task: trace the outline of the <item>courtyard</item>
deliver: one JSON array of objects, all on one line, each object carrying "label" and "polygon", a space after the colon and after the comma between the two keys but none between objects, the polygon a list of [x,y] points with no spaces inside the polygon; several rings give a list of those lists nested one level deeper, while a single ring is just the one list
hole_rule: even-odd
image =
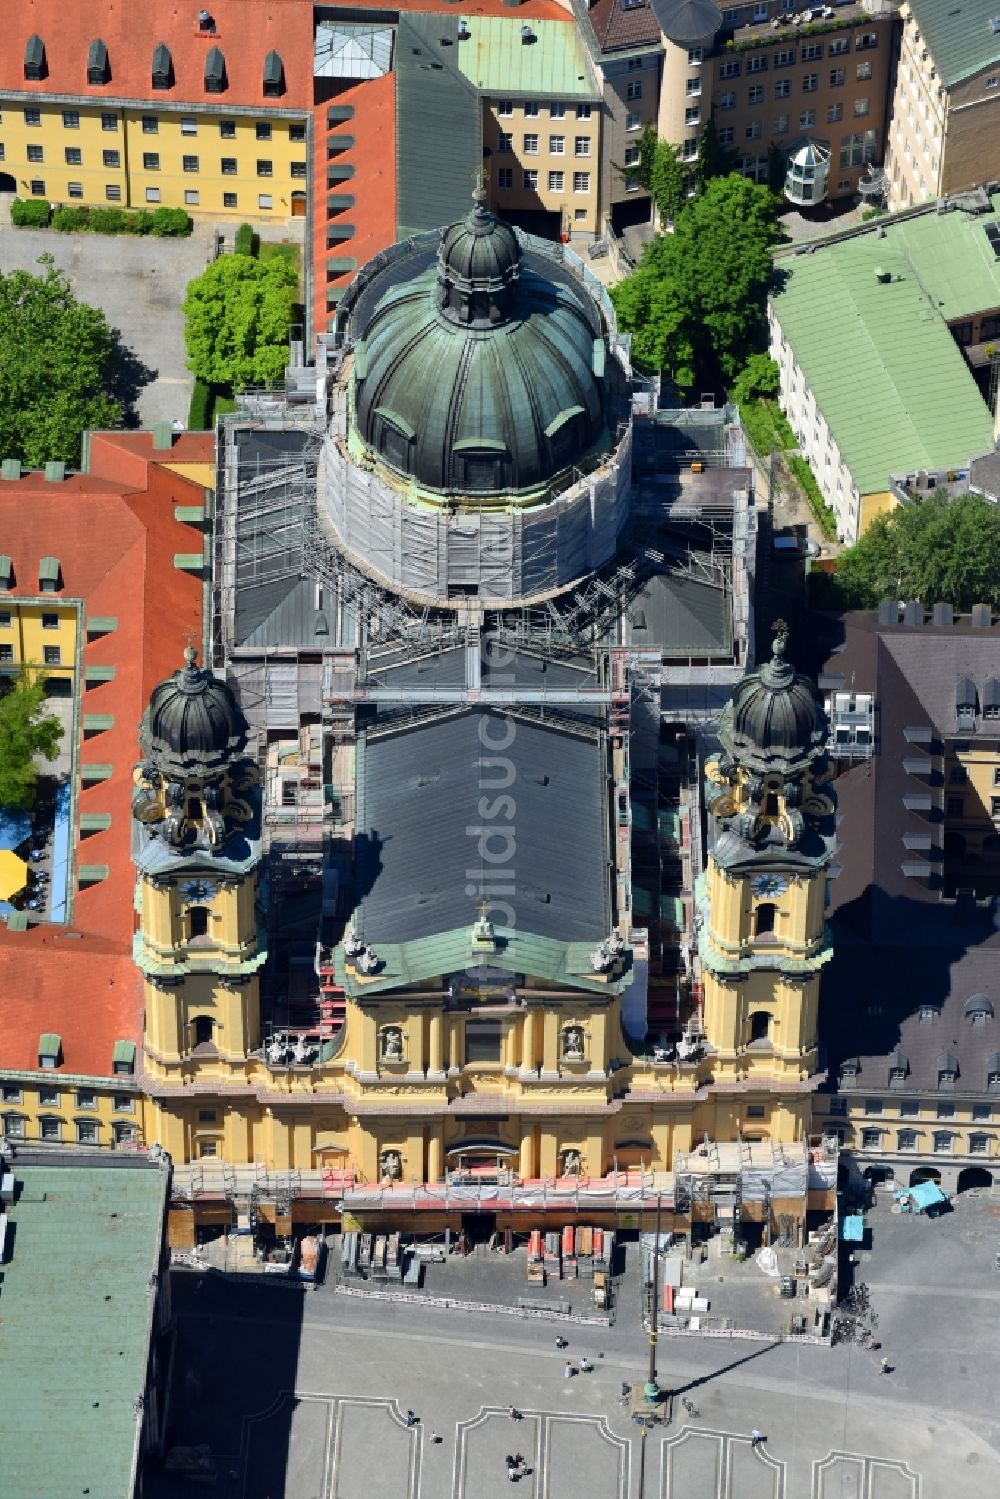
[{"label": "courtyard", "polygon": [[[178,1322],[167,1446],[208,1447],[219,1493],[251,1499],[490,1499],[511,1489],[504,1458],[520,1451],[528,1469],[516,1486],[533,1499],[566,1499],[584,1492],[616,1499],[912,1499],[993,1499],[1000,1481],[1000,1380],[992,1350],[1000,1277],[992,1268],[1000,1237],[1000,1198],[958,1198],[954,1212],[935,1220],[895,1217],[880,1203],[868,1217],[872,1232],[856,1273],[869,1284],[892,1374],[879,1375],[879,1354],[848,1344],[833,1347],[769,1339],[661,1335],[657,1351],[658,1380],[670,1392],[665,1423],[643,1435],[621,1402],[622,1385],[644,1379],[649,1353],[636,1294],[624,1289],[612,1327],[553,1316],[543,1319],[342,1295],[334,1275],[314,1290],[284,1282],[265,1286],[209,1274],[174,1273]],[[191,1493],[188,1478],[153,1469],[146,1492],[159,1499]],[[470,1286],[493,1268],[483,1259],[459,1270]],[[566,1377],[565,1362],[587,1355],[595,1370]],[[442,1295],[450,1266],[436,1266],[434,1295]],[[761,1449],[750,1446],[754,1426],[767,1437]],[[524,1414],[512,1422],[511,1403]]]}]

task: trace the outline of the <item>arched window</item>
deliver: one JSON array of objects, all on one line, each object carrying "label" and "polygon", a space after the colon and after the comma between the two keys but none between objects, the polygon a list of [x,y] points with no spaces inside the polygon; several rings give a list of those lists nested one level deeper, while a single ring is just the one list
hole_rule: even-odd
[{"label": "arched window", "polygon": [[750,1044],[767,1041],[770,1035],[771,1015],[766,1011],[758,1011],[751,1013],[749,1018],[750,1034]]},{"label": "arched window", "polygon": [[763,902],[756,907],[754,913],[754,935],[758,936],[773,933],[775,929],[777,910],[776,904],[769,902]]},{"label": "arched window", "polygon": [[194,1023],[194,1041],[196,1045],[211,1043],[213,1039],[214,1022],[211,1017],[202,1015],[195,1018]]},{"label": "arched window", "polygon": [[192,906],[188,908],[189,930],[189,938],[194,939],[208,935],[209,925],[209,912],[206,906]]}]

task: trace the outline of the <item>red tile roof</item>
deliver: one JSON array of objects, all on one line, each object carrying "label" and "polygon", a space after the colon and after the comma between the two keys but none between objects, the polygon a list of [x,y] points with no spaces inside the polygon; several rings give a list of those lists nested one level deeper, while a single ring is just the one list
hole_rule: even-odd
[{"label": "red tile roof", "polygon": [[176,668],[187,640],[202,638],[202,580],[173,568],[174,554],[201,550],[202,532],[174,519],[174,505],[201,503],[203,489],[144,456],[168,462],[197,462],[211,457],[211,433],[178,438],[170,451],[154,454],[149,434],[107,433],[91,439],[91,472],[51,484],[34,475],[0,484],[0,533],[15,567],[15,595],[37,593],[38,560],[44,555],[58,555],[63,583],[60,598],[84,598],[84,616],[116,616],[118,629],[83,643],[82,665],[111,664],[117,669],[114,679],[86,690],[80,710],[114,716],[114,726],[78,744],[78,764],[111,763],[112,778],[80,789],[77,810],[111,813],[111,825],[77,844],[77,862],[108,865],[108,878],[75,893],[70,928],[38,925],[23,933],[11,933],[0,923],[0,1066],[35,1068],[39,1034],[49,1030],[61,1035],[65,1073],[110,1076],[114,1041],[128,1038],[142,1044],[142,985],[131,959],[134,877],[130,856],[132,767],[138,758],[138,724],[153,686]]},{"label": "red tile roof", "polygon": [[[145,0],[140,7],[127,0],[99,5],[61,0],[4,0],[3,13],[5,44],[0,50],[0,89],[27,93],[58,94],[104,99],[162,100],[166,104],[191,103],[304,109],[312,102],[312,6],[308,0],[203,0],[216,23],[216,34],[201,32],[196,22],[202,0]],[[279,52],[284,66],[285,92],[279,98],[265,100],[263,89],[264,60],[271,49]],[[221,94],[207,94],[204,85],[205,58],[212,47],[219,47],[225,58],[227,89]],[[171,51],[174,86],[162,92],[152,90],[152,53],[161,42]],[[47,76],[39,82],[24,79],[25,45],[33,34],[44,42]],[[107,45],[110,82],[95,86],[87,83],[88,51],[96,38]]]},{"label": "red tile roof", "polygon": [[[327,286],[347,286],[354,277],[352,271],[327,279],[327,257],[353,257],[358,268],[396,240],[396,138],[395,79],[392,73],[348,88],[314,110],[314,175],[316,203],[313,232],[314,299],[313,322],[314,333],[325,332],[334,309],[327,310]],[[332,161],[355,166],[353,178],[327,189],[326,184],[329,135],[352,135],[355,143],[351,149],[336,154]],[[352,120],[326,127],[328,105],[350,105],[355,111]],[[354,225],[354,237],[327,247],[327,230],[340,222]],[[352,195],[355,205],[328,217],[327,198],[332,194]]]},{"label": "red tile roof", "polygon": [[[569,4],[563,5],[557,0],[521,0],[514,11],[505,0],[475,0],[470,4],[459,7],[459,13],[464,14],[520,20],[560,20],[574,25],[575,18]],[[324,11],[342,9],[346,11],[413,12],[432,14],[441,13],[455,14],[455,0],[393,0],[388,4],[383,0],[324,0]]]},{"label": "red tile roof", "polygon": [[660,26],[649,3],[625,8],[619,0],[596,0],[587,13],[586,23],[591,27],[599,47],[605,51],[659,43],[661,39]]}]

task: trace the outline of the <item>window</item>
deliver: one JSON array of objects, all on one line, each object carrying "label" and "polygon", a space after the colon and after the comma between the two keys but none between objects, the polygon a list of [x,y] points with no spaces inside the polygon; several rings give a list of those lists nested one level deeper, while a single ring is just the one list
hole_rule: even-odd
[{"label": "window", "polygon": [[12,644],[4,643],[0,645],[0,663],[6,663],[13,662],[14,658],[14,649]]},{"label": "window", "polygon": [[629,110],[626,115],[626,131],[631,132],[639,131],[642,127],[642,122],[641,111],[637,110]]},{"label": "window", "polygon": [[217,1118],[217,1111],[213,1109],[198,1109],[198,1123],[215,1123]]},{"label": "window", "polygon": [[876,32],[860,33],[855,39],[855,51],[868,50],[876,48],[878,44],[878,35]]},{"label": "window", "polygon": [[64,148],[65,164],[73,166],[82,166],[82,152],[80,148]]},{"label": "window", "polygon": [[123,1112],[130,1113],[134,1112],[134,1098],[130,1095],[123,1095],[117,1097],[113,1102],[113,1110],[116,1112]]},{"label": "window", "polygon": [[575,155],[578,157],[589,157],[591,154],[591,138],[576,136],[575,139]]},{"label": "window", "polygon": [[639,100],[642,96],[642,79],[634,79],[627,82],[626,89],[626,101],[631,102]]},{"label": "window", "polygon": [[62,120],[64,128],[69,129],[79,129],[80,123],[80,116],[78,111],[63,111],[62,116]]},{"label": "window", "polygon": [[107,184],[105,190],[105,194],[107,201],[112,201],[116,202],[121,200],[121,188],[119,184]]},{"label": "window", "polygon": [[192,155],[184,155],[182,159],[183,172],[188,173],[197,173],[199,170],[199,157]]},{"label": "window", "polygon": [[77,1142],[81,1144],[98,1144],[98,1122],[93,1120],[76,1121]]},{"label": "window", "polygon": [[992,1119],[992,1107],[988,1104],[973,1104],[972,1109],[972,1119],[977,1122],[986,1121]]},{"label": "window", "polygon": [[989,1155],[990,1137],[987,1133],[976,1132],[969,1135],[969,1154],[985,1155]]},{"label": "window", "polygon": [[590,120],[592,113],[592,106],[588,103],[576,105],[576,116],[577,120]]},{"label": "window", "polygon": [[882,1132],[880,1128],[863,1128],[861,1131],[861,1148],[867,1150],[876,1150],[880,1149]]},{"label": "window", "polygon": [[914,1151],[917,1147],[918,1134],[916,1130],[911,1128],[898,1130],[897,1137],[898,1150],[903,1151]]},{"label": "window", "polygon": [[775,82],[775,97],[781,99],[787,98],[791,96],[791,79],[782,79]]},{"label": "window", "polygon": [[768,60],[766,54],[756,54],[750,56],[747,61],[747,68],[746,70],[748,74],[762,72],[767,70]]},{"label": "window", "polygon": [[306,138],[306,128],[305,124],[291,124],[289,127],[289,138],[290,142],[305,142]]},{"label": "window", "polygon": [[565,118],[566,112],[566,104],[557,102],[549,104],[548,109],[549,118],[555,120]]},{"label": "window", "polygon": [[779,115],[775,120],[773,126],[773,134],[783,134],[788,132],[789,126],[789,117],[786,115]]},{"label": "window", "polygon": [[826,117],[828,123],[836,123],[842,121],[843,117],[843,104],[838,102],[828,105]]},{"label": "window", "polygon": [[[562,135],[551,135],[549,138],[549,148],[550,154],[562,155],[565,151],[565,137]],[[526,144],[526,150],[528,149]]]},{"label": "window", "polygon": [[733,143],[734,132],[732,127],[721,127],[718,132],[719,140],[721,145],[731,146]]},{"label": "window", "polygon": [[548,190],[551,192],[562,192],[564,189],[564,173],[561,171],[550,171],[548,175]]},{"label": "window", "polygon": [[947,815],[953,817],[962,817],[964,810],[964,799],[959,796],[951,796],[947,798]]},{"label": "window", "polygon": [[538,117],[540,112],[538,103],[534,101],[526,101],[523,106],[523,113],[526,118],[534,118]]},{"label": "window", "polygon": [[272,194],[258,194],[258,208],[261,210],[270,210],[273,206]]},{"label": "window", "polygon": [[719,109],[726,110],[734,108],[736,104],[736,94],[732,91],[728,91],[721,94],[719,100]]},{"label": "window", "polygon": [[754,909],[754,937],[773,933],[775,929],[777,912],[776,904],[769,902],[762,902]]},{"label": "window", "polygon": [[219,123],[219,133],[221,138],[226,139],[236,139],[236,120],[221,120]]},{"label": "window", "polygon": [[189,928],[189,938],[193,939],[209,935],[209,911],[207,907],[195,905],[188,908]]},{"label": "window", "polygon": [[749,1017],[750,1032],[749,1039],[749,1044],[767,1042],[770,1036],[771,1016],[768,1011],[754,1011]]},{"label": "window", "polygon": [[2,1101],[5,1103],[19,1103],[23,1102],[23,1091],[20,1084],[4,1084],[2,1087]]},{"label": "window", "polygon": [[200,201],[200,194],[198,190],[184,190],[184,202],[186,206],[198,206]]},{"label": "window", "polygon": [[499,100],[497,107],[497,113],[499,117],[511,117],[513,114],[513,103],[509,100]]},{"label": "window", "polygon": [[860,117],[867,116],[870,111],[870,100],[867,96],[854,100],[853,112],[856,117]]},{"label": "window", "polygon": [[118,130],[118,117],[116,113],[107,112],[101,114],[101,126],[103,131],[114,132]]},{"label": "window", "polygon": [[938,1103],[936,1107],[936,1117],[940,1120],[947,1120],[955,1118],[956,1108],[954,1103]]},{"label": "window", "polygon": [[726,80],[738,77],[740,74],[740,63],[737,61],[725,61],[720,65],[719,76],[721,80]]},{"label": "window", "polygon": [[213,1027],[214,1023],[211,1017],[203,1015],[195,1018],[193,1023],[194,1033],[194,1041],[195,1045],[211,1043],[213,1038]]},{"label": "window", "polygon": [[998,83],[998,79],[996,75],[993,75],[986,78],[985,83],[985,88],[989,90],[997,88]]},{"label": "window", "polygon": [[44,664],[48,666],[56,666],[61,665],[61,648],[58,646],[45,645],[43,649]]},{"label": "window", "polygon": [[3,1129],[5,1134],[13,1138],[22,1138],[25,1133],[25,1121],[22,1116],[13,1114],[3,1115]]},{"label": "window", "polygon": [[159,153],[147,152],[143,154],[143,166],[145,171],[158,171],[160,167],[160,160]]},{"label": "window", "polygon": [[142,118],[141,128],[143,133],[148,133],[153,134],[158,133],[158,117],[154,116],[144,115]]},{"label": "window", "polygon": [[747,1105],[746,1112],[746,1118],[749,1120],[761,1120],[765,1118],[765,1106],[758,1104]]},{"label": "window", "polygon": [[59,1119],[48,1117],[44,1117],[40,1119],[40,1136],[42,1140],[57,1141],[61,1140],[61,1131],[62,1125]]},{"label": "window", "polygon": [[809,129],[814,127],[816,122],[816,113],[815,109],[807,109],[800,114],[799,121],[800,128],[804,130]]},{"label": "window", "polygon": [[802,62],[808,62],[821,59],[823,55],[823,43],[807,43],[802,45],[800,56]]},{"label": "window", "polygon": [[525,154],[538,154],[539,148],[539,139],[538,135],[532,133],[523,135],[523,150]]},{"label": "window", "polygon": [[499,1062],[501,1055],[501,1022],[492,1020],[469,1020],[466,1024],[466,1063]]},{"label": "window", "polygon": [[763,102],[764,94],[764,90],[763,85],[758,84],[750,87],[748,91],[748,101],[750,105],[756,105]]},{"label": "window", "polygon": [[638,145],[630,145],[625,148],[624,166],[635,166],[639,165],[641,153]]},{"label": "window", "polygon": [[533,191],[537,190],[539,175],[537,169],[525,170],[523,176],[523,186],[525,190]]},{"label": "window", "polygon": [[864,1103],[864,1111],[866,1116],[878,1116],[882,1114],[883,1108],[883,1101],[880,1099],[866,1099]]},{"label": "window", "polygon": [[513,169],[508,167],[498,169],[498,186],[500,190],[511,190],[513,185]]},{"label": "window", "polygon": [[216,1158],[218,1154],[218,1140],[199,1140],[199,1157],[202,1159],[209,1159]]},{"label": "window", "polygon": [[690,126],[697,125],[700,120],[700,108],[696,106],[685,109],[685,125]]},{"label": "window", "polygon": [[198,132],[198,127],[196,118],[192,117],[182,117],[180,123],[181,131],[182,135],[195,136]]},{"label": "window", "polygon": [[[681,148],[682,160],[687,161],[693,161],[697,158],[698,144],[697,140],[692,138],[684,141]],[[685,191],[689,190],[689,182],[687,178],[685,181]]]},{"label": "window", "polygon": [[236,209],[238,206],[238,194],[230,192],[225,192],[223,196],[224,206],[226,208]]},{"label": "window", "polygon": [[871,79],[872,75],[872,63],[869,59],[858,63],[856,69],[856,76],[859,81],[863,81]]},{"label": "window", "polygon": [[577,193],[589,193],[590,189],[590,172],[575,172],[573,175],[573,190]]},{"label": "window", "polygon": [[35,127],[41,125],[41,111],[37,108],[26,108],[24,111],[24,121],[26,126]]},{"label": "window", "polygon": [[272,127],[270,123],[266,122],[257,122],[255,126],[255,136],[258,141],[266,141],[272,139]]},{"label": "window", "polygon": [[273,175],[273,165],[271,160],[265,159],[257,159],[256,166],[256,172],[259,177],[269,177]]},{"label": "window", "polygon": [[688,49],[688,66],[696,66],[701,64],[703,59],[703,48],[700,46]]},{"label": "window", "polygon": [[221,171],[223,175],[236,175],[237,171],[237,160],[234,158],[221,158]]},{"label": "window", "polygon": [[904,1099],[899,1101],[899,1112],[901,1117],[918,1117],[920,1110],[920,1105],[917,1100],[909,1099]]},{"label": "window", "polygon": [[775,52],[774,62],[775,68],[779,68],[794,65],[796,60],[796,54],[794,49],[783,49]]},{"label": "window", "polygon": [[[954,785],[963,785],[968,779],[968,774],[966,769],[961,763],[950,766],[949,771],[949,784]],[[969,340],[971,343],[971,334]]]},{"label": "window", "polygon": [[995,820],[1000,818],[1000,798],[996,797],[991,797],[991,817]]},{"label": "window", "polygon": [[126,1123],[114,1123],[112,1127],[115,1147],[130,1144],[136,1142],[137,1134],[135,1125]]},{"label": "window", "polygon": [[691,97],[700,96],[702,91],[702,86],[700,77],[691,77],[686,82],[686,96]]},{"label": "window", "polygon": [[161,200],[161,193],[159,188],[147,187],[145,191],[145,201],[148,203],[159,203]]},{"label": "window", "polygon": [[513,137],[511,133],[505,132],[499,132],[498,137],[498,152],[506,153],[513,151]]},{"label": "window", "polygon": [[951,1154],[952,1148],[953,1136],[951,1132],[941,1131],[935,1131],[933,1138],[933,1149],[934,1153],[945,1154]]},{"label": "window", "polygon": [[51,1087],[39,1086],[39,1105],[45,1107],[56,1107],[60,1105],[61,1097],[60,1091],[56,1088]]},{"label": "window", "polygon": [[44,162],[44,154],[42,145],[27,145],[27,158],[29,162],[38,164]]},{"label": "window", "polygon": [[830,71],[830,87],[840,87],[844,85],[845,79],[845,70],[842,68],[835,68]]},{"label": "window", "polygon": [[762,128],[760,120],[753,122],[746,127],[745,132],[745,139],[752,140],[761,138]]},{"label": "window", "polygon": [[830,57],[847,54],[849,50],[849,41],[845,38],[839,38],[828,41],[827,46],[827,55]]},{"label": "window", "polygon": [[107,168],[120,168],[120,152],[117,150],[105,150],[103,153],[103,165]]},{"label": "window", "polygon": [[78,1090],[76,1094],[76,1107],[80,1109],[96,1109],[98,1101],[96,1091],[87,1089],[89,1090]]},{"label": "window", "polygon": [[818,74],[814,73],[808,73],[803,76],[802,81],[802,88],[803,92],[812,92],[817,90],[818,86]]},{"label": "window", "polygon": [[842,1116],[847,1114],[847,1100],[839,1097],[831,1097],[829,1100],[829,1106],[828,1111],[831,1115]]},{"label": "window", "polygon": [[290,165],[290,171],[292,179],[305,179],[307,175],[307,162],[292,162]]}]

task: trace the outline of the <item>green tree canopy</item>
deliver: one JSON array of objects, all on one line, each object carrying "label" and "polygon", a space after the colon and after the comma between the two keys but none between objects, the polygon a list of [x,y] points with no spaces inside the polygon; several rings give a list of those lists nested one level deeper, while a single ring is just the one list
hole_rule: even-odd
[{"label": "green tree canopy", "polygon": [[288,361],[288,344],[297,294],[298,274],[294,265],[280,257],[263,262],[246,255],[220,255],[199,277],[189,283],[183,305],[188,365],[204,383],[240,389],[248,385],[273,385],[281,379]]},{"label": "green tree canopy", "polygon": [[962,612],[983,601],[1000,608],[1000,513],[995,505],[980,495],[968,494],[953,498],[941,490],[929,498],[876,518],[857,544],[841,553],[836,576],[839,593],[848,607],[875,608],[882,599],[919,599],[928,607],[938,602],[949,602]]},{"label": "green tree canopy", "polygon": [[775,197],[766,189],[736,174],[712,179],[701,195],[688,201],[676,218],[673,234],[658,235],[648,246],[636,271],[610,292],[623,329],[632,333],[637,364],[669,374],[682,389],[690,388],[698,375],[708,381],[715,370],[730,378],[747,363],[761,328],[772,267],[770,250],[778,237]]},{"label": "green tree canopy", "polygon": [[637,163],[627,166],[616,165],[616,170],[628,179],[635,179],[652,197],[661,220],[674,221],[686,203],[687,176],[678,148],[659,138],[654,127],[647,125],[638,142],[639,158]]},{"label": "green tree canopy", "polygon": [[744,367],[732,382],[731,389],[732,399],[741,404],[746,403],[760,396],[769,397],[777,394],[780,387],[780,372],[777,363],[766,353],[759,352],[752,354]]},{"label": "green tree canopy", "polygon": [[695,163],[695,178],[699,191],[703,191],[712,179],[730,174],[733,168],[733,155],[722,146],[714,120],[710,117],[706,122],[699,137]]},{"label": "green tree canopy", "polygon": [[37,775],[35,756],[51,760],[55,758],[63,731],[59,718],[44,713],[45,691],[42,676],[24,669],[0,695],[0,807],[27,810],[32,806]]},{"label": "green tree canopy", "polygon": [[121,424],[122,406],[113,393],[117,361],[117,343],[103,312],[77,301],[64,274],[55,267],[52,256],[41,256],[42,275],[19,270],[0,276],[0,453],[36,469],[52,459],[79,467],[82,432],[89,428],[107,428]]}]

